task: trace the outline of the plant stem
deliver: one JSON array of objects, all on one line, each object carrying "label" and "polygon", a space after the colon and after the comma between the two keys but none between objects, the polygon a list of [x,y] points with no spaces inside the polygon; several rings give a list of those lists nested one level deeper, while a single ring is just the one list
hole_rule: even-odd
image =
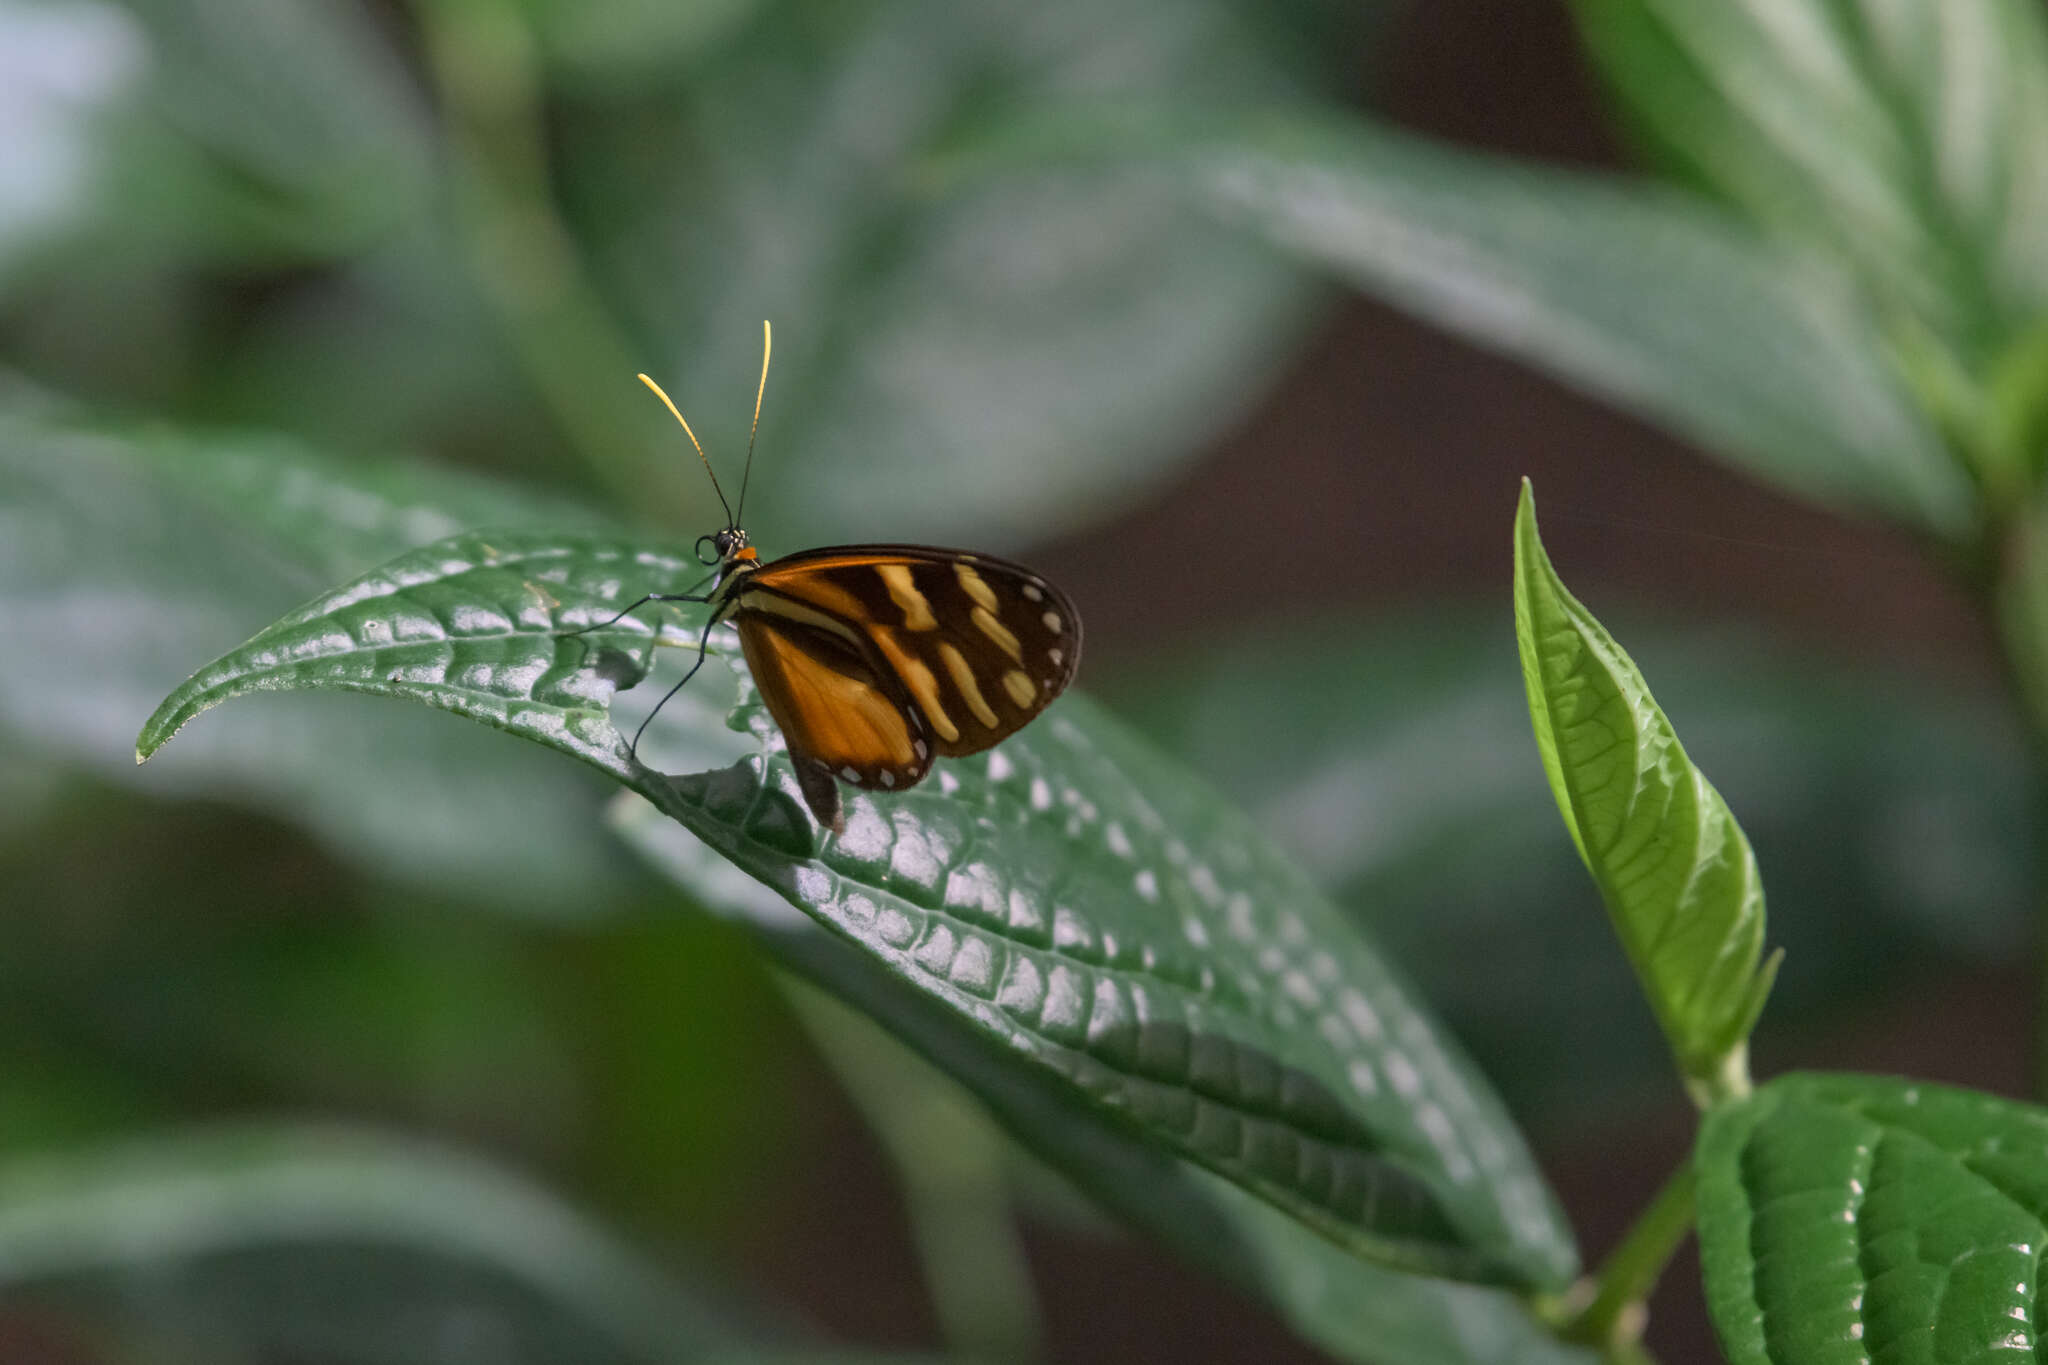
[{"label": "plant stem", "polygon": [[868,1019],[798,980],[782,977],[785,994],[823,1057],[838,1075],[895,1166],[912,1234],[944,1339],[953,1355],[994,1365],[1027,1365],[1043,1358],[1037,1295],[1009,1207],[1003,1145],[986,1119],[945,1077],[930,1069]]},{"label": "plant stem", "polygon": [[[2048,505],[2023,502],[2015,504],[2005,525],[1991,539],[1997,550],[1977,576],[1979,597],[1997,629],[2002,662],[2008,683],[2028,725],[2032,778],[2029,826],[2035,830],[2034,847],[2048,847],[2048,738],[2048,545],[2042,544],[2048,525]],[[2048,889],[2037,887],[2034,922],[2038,984],[2032,1031],[2032,1090],[2037,1099],[2048,1098]]]},{"label": "plant stem", "polygon": [[570,447],[629,514],[666,521],[695,508],[698,498],[685,479],[686,466],[668,458],[627,404],[636,399],[634,350],[593,290],[573,237],[554,209],[544,130],[540,60],[533,37],[517,7],[506,0],[424,0],[420,7],[429,67],[444,108],[459,230],[480,289],[506,328],[512,347]]},{"label": "plant stem", "polygon": [[1617,1362],[1646,1360],[1639,1340],[1647,1319],[1646,1301],[1681,1242],[1691,1232],[1695,1217],[1695,1173],[1689,1159],[1669,1179],[1618,1246],[1610,1254],[1594,1278],[1592,1299],[1559,1326],[1559,1336],[1599,1347]]}]

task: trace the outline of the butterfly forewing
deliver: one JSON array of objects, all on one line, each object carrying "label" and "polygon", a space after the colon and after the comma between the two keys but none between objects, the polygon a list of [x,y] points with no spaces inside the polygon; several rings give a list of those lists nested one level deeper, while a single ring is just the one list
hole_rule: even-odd
[{"label": "butterfly forewing", "polygon": [[[960,757],[987,749],[1029,722],[1066,688],[1078,665],[1082,637],[1078,616],[1067,597],[1028,569],[999,559],[924,546],[833,547],[791,555],[747,575],[734,608],[744,642],[750,622],[808,650],[818,669],[845,659],[846,671],[901,708],[915,764],[893,769],[844,764],[860,776],[834,775],[859,787],[906,786],[924,775],[923,741],[937,754]],[[830,689],[812,679],[803,693],[775,696],[785,672],[768,675],[753,664],[756,646],[748,645],[748,662],[793,752],[831,762],[839,753],[816,747],[832,728],[799,713],[831,701]]]}]

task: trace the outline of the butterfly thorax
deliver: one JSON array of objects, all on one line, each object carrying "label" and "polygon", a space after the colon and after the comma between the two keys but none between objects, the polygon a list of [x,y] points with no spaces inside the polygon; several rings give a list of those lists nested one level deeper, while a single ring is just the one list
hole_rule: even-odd
[{"label": "butterfly thorax", "polygon": [[733,526],[700,538],[699,545],[709,540],[716,558],[717,568],[717,583],[713,593],[714,616],[722,615],[732,602],[745,578],[760,567],[758,552],[750,543],[745,529]]}]

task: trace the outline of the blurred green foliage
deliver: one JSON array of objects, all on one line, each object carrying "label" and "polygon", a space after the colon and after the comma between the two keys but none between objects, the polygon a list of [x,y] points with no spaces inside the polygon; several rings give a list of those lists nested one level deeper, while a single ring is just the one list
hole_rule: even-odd
[{"label": "blurred green foliage", "polygon": [[[1855,44],[1834,5],[1798,3],[1808,39],[1651,0],[1581,0],[1580,29],[1663,184],[1524,166],[1437,147],[1337,108],[1370,16],[1248,0],[417,0],[0,0],[0,886],[0,1343],[33,1330],[89,1361],[843,1359],[745,1275],[841,1163],[829,1074],[854,1087],[898,1170],[948,1344],[995,1359],[1043,1350],[1008,1206],[1071,1216],[979,1106],[1127,1223],[1248,1291],[1324,1351],[1379,1361],[1577,1360],[1509,1296],[1364,1267],[1206,1171],[1138,1149],[887,994],[776,900],[570,763],[424,710],[360,698],[266,697],[209,717],[148,769],[131,763],[134,730],[179,679],[304,600],[393,556],[482,524],[580,534],[620,521],[687,541],[716,504],[631,373],[661,377],[727,470],[739,452],[759,318],[782,323],[748,520],[765,545],[923,537],[1002,550],[1104,522],[1173,476],[1290,361],[1333,277],[1543,367],[1821,505],[1889,518],[1927,539],[1999,612],[2016,675],[2048,716],[2037,478],[2048,420],[2039,233],[2048,62],[2037,14],[1995,1],[1895,6]],[[1135,725],[1229,794],[1422,984],[1519,1112],[1560,1133],[1653,1090],[1659,1043],[1543,797],[1504,613],[1428,610],[1401,622],[1317,619],[1125,661],[1106,693]],[[1684,736],[1751,835],[1790,956],[1773,1020],[1794,1030],[1933,962],[2014,960],[2042,874],[2025,736],[1995,699],[1805,657],[1791,644],[1662,629],[1627,634]],[[791,1008],[769,961],[825,982],[945,1068],[942,1080],[881,1035],[813,1049],[831,1006]],[[678,750],[710,767],[727,694],[707,692],[668,717]],[[1910,59],[1976,51],[1984,68]]]}]

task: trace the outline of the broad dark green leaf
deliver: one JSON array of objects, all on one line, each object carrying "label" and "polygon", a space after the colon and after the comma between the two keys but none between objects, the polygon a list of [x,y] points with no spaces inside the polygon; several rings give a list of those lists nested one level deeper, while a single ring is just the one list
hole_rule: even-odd
[{"label": "broad dark green leaf", "polygon": [[1575,172],[1486,159],[1353,119],[1298,114],[1232,122],[1176,115],[1027,122],[955,152],[965,167],[1094,159],[1170,177],[1227,220],[1446,329],[1498,349],[1698,442],[1746,472],[1829,506],[1875,512],[1950,538],[1970,532],[1971,490],[1929,423],[1907,400],[1850,281],[1817,259],[1792,255],[1712,208],[1668,192]]},{"label": "broad dark green leaf", "polygon": [[2048,201],[2048,25],[2032,0],[1941,0],[1937,3],[1888,4],[1870,0],[1782,0],[1766,6],[1697,5],[1681,0],[1576,0],[1587,44],[1650,147],[1680,173],[1733,203],[1764,227],[1831,253],[1851,264],[1887,313],[1909,312],[1956,349],[1971,370],[2036,319],[2048,301],[2048,246],[2037,226]]},{"label": "broad dark green leaf", "polygon": [[[608,718],[612,692],[646,677],[656,645],[694,646],[697,636],[667,607],[651,626],[637,614],[582,635],[644,592],[679,593],[703,579],[705,569],[693,557],[615,538],[485,531],[461,534],[408,553],[303,605],[190,678],[157,708],[137,739],[135,760],[144,761],[203,710],[246,693],[330,689],[413,700],[459,712],[574,755],[623,781],[633,777],[625,745]],[[702,709],[701,693],[682,703]]]},{"label": "broad dark green leaf", "polygon": [[1524,678],[1537,743],[1555,799],[1688,1082],[1702,1098],[1746,1087],[1746,1039],[1767,996],[1777,959],[1759,966],[1764,932],[1763,889],[1750,845],[1720,796],[1688,758],[1632,660],[1560,581],[1538,539],[1532,494],[1525,481],[1515,527],[1515,617]]},{"label": "broad dark green leaf", "polygon": [[597,820],[596,786],[541,755],[502,745],[442,717],[283,697],[210,728],[171,763],[138,772],[131,759],[134,724],[198,658],[220,650],[321,587],[413,545],[480,521],[575,525],[589,514],[477,479],[396,463],[344,467],[279,438],[131,439],[0,413],[0,631],[8,664],[0,672],[0,724],[25,758],[60,762],[151,791],[226,798],[296,820],[381,873],[485,895],[508,909],[559,914],[602,906],[622,882]]},{"label": "broad dark green leaf", "polygon": [[732,1329],[598,1229],[546,1194],[474,1158],[367,1131],[308,1125],[203,1130],[12,1161],[0,1167],[0,1285],[15,1302],[29,1296],[89,1311],[102,1327],[120,1323],[167,1349],[175,1343],[196,1358],[226,1360],[251,1352],[392,1365],[447,1361],[456,1329],[466,1338],[517,1344],[520,1359],[632,1363],[695,1360],[711,1353],[745,1354]]},{"label": "broad dark green leaf", "polygon": [[897,985],[875,960],[812,920],[791,913],[786,902],[636,797],[620,797],[613,823],[649,861],[706,905],[751,925],[780,962],[868,1013],[979,1100],[1014,1137],[1116,1217],[1184,1257],[1263,1299],[1301,1334],[1341,1359],[1395,1365],[1591,1365],[1593,1353],[1557,1342],[1514,1295],[1381,1269],[1355,1258],[1267,1204],[1197,1167],[1128,1140],[1119,1124],[1016,1051],[988,1047]]},{"label": "broad dark green leaf", "polygon": [[2048,1242],[2048,1181],[2040,1155],[2048,1143],[2048,1111],[1974,1092],[1883,1077],[1791,1074],[1708,1116],[1698,1144],[1700,1242],[1709,1308],[1733,1365],[1862,1365],[1870,1361],[1909,1360],[1931,1365],[2033,1357],[2038,1336],[2041,1250]]},{"label": "broad dark green leaf", "polygon": [[[1604,1106],[1650,1097],[1668,1072],[1668,1057],[1601,917],[1587,914],[1585,875],[1558,823],[1541,768],[1528,761],[1528,711],[1512,631],[1497,607],[1441,605],[1369,622],[1327,617],[1215,636],[1097,681],[1120,714],[1234,798],[1413,974],[1526,1123],[1583,1125],[1590,1096]],[[1685,719],[1687,753],[1714,776],[1770,875],[1773,939],[1788,950],[1771,1008],[1779,1029],[1810,1027],[1822,1012],[1864,1008],[1873,992],[1941,962],[2017,962],[2030,941],[2026,891],[2038,873],[2025,736],[1997,693],[1770,640],[1736,622],[1676,629],[1645,618],[1616,624],[1670,712]],[[1856,932],[1843,933],[1842,907],[1856,907]]]},{"label": "broad dark green leaf", "polygon": [[[732,767],[672,780],[631,763],[606,711],[614,689],[641,681],[657,639],[694,641],[690,630],[631,618],[587,635],[556,633],[598,621],[646,590],[674,590],[699,573],[696,563],[622,541],[508,532],[458,537],[408,554],[307,604],[197,674],[162,704],[137,741],[145,758],[202,709],[245,692],[317,687],[423,700],[545,743],[614,775],[861,952],[900,989],[940,1011],[971,1045],[1015,1053],[1145,1139],[1209,1167],[1360,1252],[1400,1265],[1471,1277],[1554,1285],[1574,1264],[1568,1236],[1518,1136],[1482,1080],[1401,983],[1304,878],[1227,807],[1080,697],[987,757],[944,766],[923,788],[885,801],[854,797],[843,838],[823,840],[801,805],[772,727],[752,701],[734,713],[758,749]],[[648,755],[668,765],[701,770],[720,746],[713,692],[691,688]]]}]

